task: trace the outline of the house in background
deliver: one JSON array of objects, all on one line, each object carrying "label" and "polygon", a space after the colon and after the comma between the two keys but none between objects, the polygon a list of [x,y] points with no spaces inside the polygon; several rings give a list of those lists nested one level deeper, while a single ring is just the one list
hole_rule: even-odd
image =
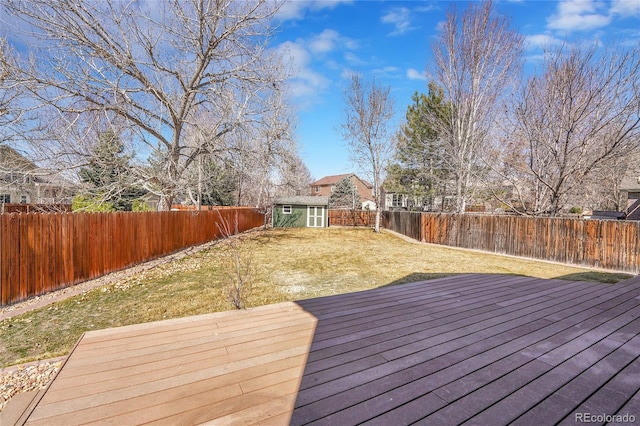
[{"label": "house in background", "polygon": [[328,197],[322,196],[292,196],[279,198],[275,200],[272,214],[272,223],[273,227],[299,227],[324,228],[329,226],[328,215]]},{"label": "house in background", "polygon": [[415,196],[403,193],[395,192],[389,192],[383,191],[382,195],[383,201],[383,210],[387,211],[402,210],[409,210],[420,211],[424,210],[424,206],[422,200]]},{"label": "house in background", "polygon": [[621,191],[627,192],[627,207],[625,211],[625,220],[640,220],[640,173],[636,176],[632,176],[632,173],[628,173],[623,180],[621,184]]},{"label": "house in background", "polygon": [[345,178],[349,178],[356,188],[362,203],[361,209],[375,210],[375,205],[373,193],[373,185],[368,182],[361,179],[354,173],[350,173],[348,174],[326,176],[314,182],[310,185],[311,189],[311,196],[317,196],[330,197],[337,183]]},{"label": "house in background", "polygon": [[73,195],[73,189],[71,184],[55,176],[51,172],[40,168],[11,147],[3,145],[0,148],[0,204],[45,204],[70,203]]}]

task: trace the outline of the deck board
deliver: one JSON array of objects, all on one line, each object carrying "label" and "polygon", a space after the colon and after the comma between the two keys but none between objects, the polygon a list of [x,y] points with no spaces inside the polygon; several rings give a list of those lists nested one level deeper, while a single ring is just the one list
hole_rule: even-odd
[{"label": "deck board", "polygon": [[23,417],[28,425],[75,424],[358,424],[510,424],[574,424],[575,412],[640,415],[640,276],[614,285],[498,275],[468,274],[353,293],[278,304],[242,311],[233,311],[85,333],[40,401]]}]

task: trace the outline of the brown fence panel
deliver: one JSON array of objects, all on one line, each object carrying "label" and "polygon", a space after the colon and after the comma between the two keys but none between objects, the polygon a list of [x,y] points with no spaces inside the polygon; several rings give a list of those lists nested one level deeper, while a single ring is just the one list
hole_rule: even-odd
[{"label": "brown fence panel", "polygon": [[373,227],[375,224],[375,218],[376,212],[368,210],[358,210],[336,209],[330,209],[328,212],[329,222],[329,226],[348,226],[369,227]]},{"label": "brown fence panel", "polygon": [[50,291],[62,288],[174,252],[183,248],[211,241],[223,236],[245,231],[260,226],[264,223],[264,215],[252,208],[234,208],[199,212],[187,211],[174,212],[108,213],[54,213],[0,214],[0,304],[4,305],[17,302]]},{"label": "brown fence panel", "polygon": [[72,208],[71,204],[26,204],[8,203],[0,204],[0,213],[46,213],[44,212],[54,213],[71,212]]},{"label": "brown fence panel", "polygon": [[385,219],[384,224],[386,228],[420,241],[422,240],[422,230],[421,213],[413,212],[393,211],[385,212]]},{"label": "brown fence panel", "polygon": [[511,216],[466,215],[422,213],[419,221],[413,220],[416,213],[402,212],[385,212],[384,220],[385,227],[415,239],[436,244],[475,249],[504,254],[548,260],[577,265],[627,271],[636,274],[640,272],[640,221],[587,220],[566,218],[538,218]]}]

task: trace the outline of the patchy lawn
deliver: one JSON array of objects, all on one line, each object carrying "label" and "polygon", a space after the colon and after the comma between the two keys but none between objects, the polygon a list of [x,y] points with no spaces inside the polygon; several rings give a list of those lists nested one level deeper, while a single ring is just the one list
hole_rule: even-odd
[{"label": "patchy lawn", "polygon": [[[389,233],[376,234],[367,229],[330,228],[326,229],[278,229],[241,235],[243,252],[248,253],[253,270],[253,291],[247,301],[247,306],[254,306],[362,290],[464,273],[497,273],[613,283],[631,276],[624,274],[611,274],[587,269],[408,242]],[[222,285],[225,275],[224,260],[229,251],[228,242],[222,241],[210,249],[51,305],[1,322],[0,327],[0,367],[67,354],[84,331],[200,314],[231,309]]]}]

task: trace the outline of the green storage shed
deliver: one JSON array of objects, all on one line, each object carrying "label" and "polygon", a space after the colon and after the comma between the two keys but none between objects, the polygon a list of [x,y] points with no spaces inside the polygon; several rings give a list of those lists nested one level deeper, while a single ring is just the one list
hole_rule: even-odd
[{"label": "green storage shed", "polygon": [[280,198],[275,200],[273,209],[272,220],[273,227],[308,227],[321,228],[328,227],[328,197],[322,196],[294,196]]}]

